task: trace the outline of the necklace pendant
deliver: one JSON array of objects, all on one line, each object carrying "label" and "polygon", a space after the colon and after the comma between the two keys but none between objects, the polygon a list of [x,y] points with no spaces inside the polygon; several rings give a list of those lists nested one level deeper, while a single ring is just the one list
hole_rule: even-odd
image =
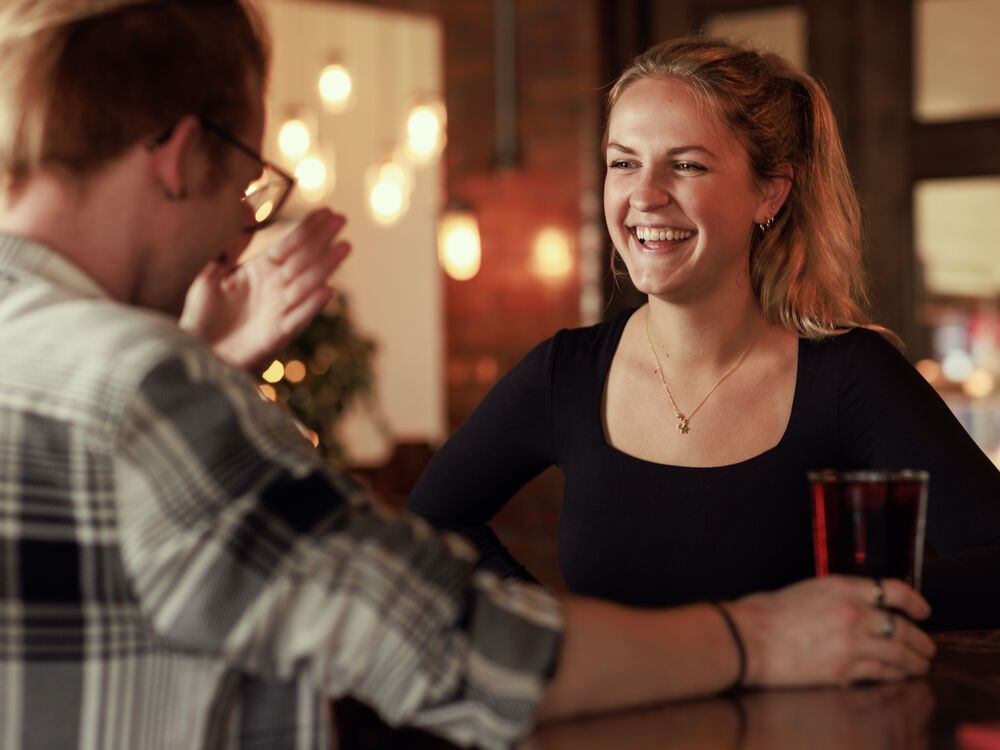
[{"label": "necklace pendant", "polygon": [[677,415],[677,419],[678,421],[676,427],[678,431],[682,434],[687,434],[689,431],[689,419],[681,415]]}]

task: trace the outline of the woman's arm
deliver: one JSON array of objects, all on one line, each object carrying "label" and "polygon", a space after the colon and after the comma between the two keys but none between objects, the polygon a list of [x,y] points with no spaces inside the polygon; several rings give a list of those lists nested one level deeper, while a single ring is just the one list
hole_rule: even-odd
[{"label": "woman's arm", "polygon": [[935,391],[895,348],[873,332],[857,331],[850,334],[853,347],[843,370],[839,404],[840,439],[851,464],[864,467],[925,469],[930,473],[927,525],[927,543],[930,554],[924,569],[923,592],[936,612],[929,624],[931,628],[1000,626],[1000,472],[967,433]]},{"label": "woman's arm", "polygon": [[469,418],[438,451],[421,476],[407,503],[407,510],[424,517],[435,527],[459,532],[472,540],[481,556],[480,566],[504,577],[534,580],[503,546],[488,523],[518,489],[555,461],[549,398],[552,362],[558,341],[558,336],[540,344],[494,386]]},{"label": "woman's arm", "polygon": [[[541,720],[714,694],[732,686],[738,672],[739,656],[730,632],[715,606],[697,605],[665,610],[637,610],[606,602],[568,598],[564,603],[565,631],[560,663],[537,716]],[[863,680],[898,680],[926,672],[936,647],[928,636],[905,618],[875,607],[871,582],[866,579],[835,576],[803,582],[772,593],[750,595],[727,605],[745,644],[747,660],[745,687],[775,687],[841,685]],[[925,601],[901,581],[883,580],[886,605],[923,620],[930,611]],[[886,617],[893,617],[897,628],[890,638],[879,636]]]}]

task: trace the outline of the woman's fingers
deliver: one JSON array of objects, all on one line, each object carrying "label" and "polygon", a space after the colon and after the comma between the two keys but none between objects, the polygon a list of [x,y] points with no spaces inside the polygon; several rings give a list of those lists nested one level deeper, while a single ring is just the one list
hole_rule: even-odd
[{"label": "woman's fingers", "polygon": [[797,583],[775,593],[755,595],[739,600],[734,609],[748,645],[751,683],[766,686],[844,683],[856,680],[895,680],[904,676],[925,674],[936,651],[933,641],[910,619],[926,617],[930,608],[922,597],[899,580],[875,581],[858,577],[832,576]]},{"label": "woman's fingers", "polygon": [[[917,592],[902,581],[897,579],[881,579],[880,585],[884,594],[884,607],[899,610],[907,614],[911,619],[918,620],[926,619],[930,614],[930,607],[926,600]],[[858,579],[859,588],[863,591],[866,597],[866,601],[870,602],[872,583],[863,579]]]},{"label": "woman's fingers", "polygon": [[862,649],[862,655],[867,658],[875,658],[884,663],[903,670],[912,675],[923,675],[928,671],[930,663],[929,658],[919,653],[905,644],[891,640],[879,639],[868,640],[867,647]]},{"label": "woman's fingers", "polygon": [[900,614],[884,610],[877,610],[874,615],[874,620],[877,624],[873,628],[873,635],[880,639],[899,643],[912,651],[924,660],[929,660],[935,655],[937,648],[930,636],[904,616]]},{"label": "woman's fingers", "polygon": [[856,640],[856,652],[862,661],[873,660],[880,662],[888,668],[899,670],[908,675],[921,675],[926,673],[936,648],[929,636],[908,620],[905,616],[888,610],[872,609],[870,613],[865,617],[863,631]]},{"label": "woman's fingers", "polygon": [[872,658],[864,658],[851,663],[843,676],[841,683],[845,687],[853,683],[865,681],[892,682],[904,681],[912,674],[896,665]]},{"label": "woman's fingers", "polygon": [[[931,659],[936,652],[936,646],[930,636],[912,622],[911,619],[922,620],[930,614],[930,606],[920,594],[900,580],[894,579],[884,579],[878,582],[883,592],[884,608],[872,606],[869,614],[866,618],[868,632],[875,637],[904,644],[925,659]],[[863,579],[857,579],[862,590],[871,584]]]}]

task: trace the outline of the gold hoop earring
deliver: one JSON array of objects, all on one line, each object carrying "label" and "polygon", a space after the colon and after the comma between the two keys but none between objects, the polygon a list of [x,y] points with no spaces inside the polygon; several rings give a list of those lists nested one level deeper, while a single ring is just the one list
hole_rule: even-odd
[{"label": "gold hoop earring", "polygon": [[776,214],[774,203],[771,206],[771,215],[764,222],[757,225],[762,234],[766,234],[771,228],[775,220]]}]

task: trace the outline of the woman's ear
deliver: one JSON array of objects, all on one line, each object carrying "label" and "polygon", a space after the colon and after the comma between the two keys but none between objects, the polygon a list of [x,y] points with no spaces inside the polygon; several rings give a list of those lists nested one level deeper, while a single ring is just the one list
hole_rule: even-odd
[{"label": "woman's ear", "polygon": [[780,211],[789,193],[792,184],[793,172],[791,165],[786,163],[779,166],[777,170],[777,174],[763,181],[760,190],[761,200],[753,221],[758,224],[765,224]]},{"label": "woman's ear", "polygon": [[196,117],[187,114],[177,122],[168,135],[150,147],[150,167],[153,180],[160,186],[166,199],[172,201],[185,200],[188,196],[188,186],[192,178],[193,157],[196,143],[200,135],[201,127]]}]

